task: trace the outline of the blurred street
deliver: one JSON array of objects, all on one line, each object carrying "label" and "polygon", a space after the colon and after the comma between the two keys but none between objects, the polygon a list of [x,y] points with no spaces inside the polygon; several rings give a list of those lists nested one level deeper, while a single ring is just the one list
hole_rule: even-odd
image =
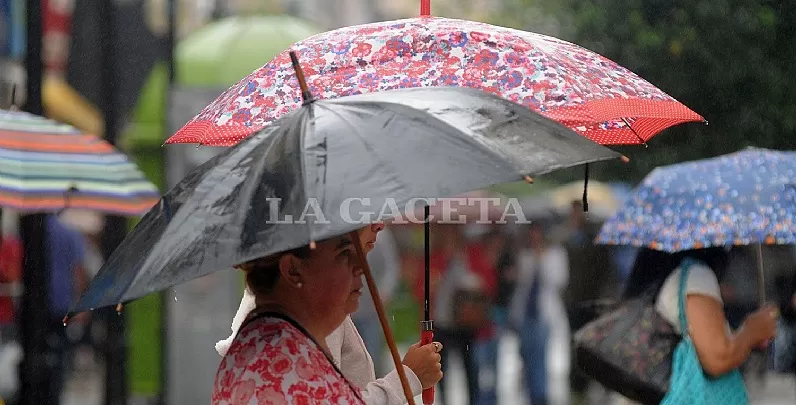
[{"label": "blurred street", "polygon": [[[521,363],[517,355],[518,343],[514,336],[509,335],[502,339],[499,351],[499,405],[511,405],[527,403],[519,381]],[[102,403],[103,376],[101,368],[86,361],[85,364],[78,365],[67,387],[64,399],[64,405],[98,405]],[[768,373],[766,377],[765,389],[760,390],[756,388],[751,389],[752,405],[791,405],[796,403],[796,380],[791,376]],[[442,381],[450,387],[450,401],[447,405],[467,405],[465,381],[461,360],[454,356],[452,360],[455,365]],[[609,395],[608,400],[600,393],[596,393],[590,405],[623,405],[621,398]],[[190,402],[168,404],[171,405],[186,405]],[[556,402],[552,405],[565,405],[567,402]],[[391,365],[385,362],[385,368]],[[389,359],[385,353],[384,359]],[[401,350],[406,350],[406,345]],[[89,360],[86,355],[85,360]],[[417,400],[419,404],[420,396]]]}]

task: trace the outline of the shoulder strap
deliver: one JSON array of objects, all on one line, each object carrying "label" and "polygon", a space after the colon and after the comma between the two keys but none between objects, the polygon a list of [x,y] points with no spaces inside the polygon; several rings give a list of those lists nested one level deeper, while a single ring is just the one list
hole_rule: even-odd
[{"label": "shoulder strap", "polygon": [[686,337],[688,329],[688,322],[686,312],[686,291],[689,268],[693,264],[693,260],[689,258],[685,258],[680,265],[680,279],[678,297],[679,322],[682,335]]}]

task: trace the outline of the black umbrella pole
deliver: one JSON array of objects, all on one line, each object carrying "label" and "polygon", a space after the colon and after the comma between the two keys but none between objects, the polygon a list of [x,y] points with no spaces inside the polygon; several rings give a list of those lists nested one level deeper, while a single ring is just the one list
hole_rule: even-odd
[{"label": "black umbrella pole", "polygon": [[[102,61],[103,66],[101,78],[105,97],[102,110],[105,123],[104,137],[112,145],[116,144],[119,125],[118,87],[117,83],[119,79],[116,44],[116,8],[113,0],[102,0],[97,2],[97,7],[101,7],[100,14],[104,20],[101,26],[102,34],[100,38]],[[113,309],[108,308],[102,311],[107,314],[107,334],[105,348],[106,372],[104,405],[123,405],[127,403],[126,355],[127,349],[125,337],[125,319],[121,312],[113,313]],[[103,230],[101,247],[106,261],[125,236],[126,226],[126,217],[112,216],[106,216],[105,226]]]},{"label": "black umbrella pole", "polygon": [[427,204],[424,208],[424,321],[430,322],[430,208]]},{"label": "black umbrella pole", "polygon": [[[166,43],[168,74],[168,84],[166,94],[163,101],[163,126],[164,130],[163,139],[171,135],[170,128],[171,102],[175,86],[179,83],[177,75],[177,62],[175,56],[177,33],[177,0],[167,0],[167,23],[168,29],[166,39]],[[162,326],[160,330],[161,346],[160,354],[161,358],[161,365],[160,382],[161,388],[157,393],[156,405],[165,405],[169,394],[169,371],[170,329],[168,323],[170,318],[169,307],[171,303],[168,292],[160,292]],[[159,156],[162,163],[167,161],[166,148],[161,148]]]},{"label": "black umbrella pole", "polygon": [[50,277],[46,251],[46,216],[41,214],[21,216],[20,229],[23,246],[23,272],[22,276],[23,292],[18,320],[23,350],[23,357],[20,367],[20,405],[58,405],[57,395],[52,384],[54,375],[52,364],[55,357],[48,344],[48,337],[52,336],[56,326],[52,321],[49,305],[50,299]]},{"label": "black umbrella pole", "polygon": [[[424,321],[421,322],[421,345],[425,345],[433,343],[434,333],[433,322],[430,318],[430,208],[427,204],[424,208],[424,300]],[[422,391],[422,400],[425,405],[430,405],[434,403],[435,399],[435,389],[432,387]]]},{"label": "black umbrella pole", "polygon": [[406,398],[409,405],[415,405],[414,399],[412,393],[397,347],[391,328],[387,319],[385,310],[374,279],[365,255],[358,233],[355,230],[351,235],[361,265],[362,265],[368,288],[371,293],[372,300],[385,336],[386,341],[393,359]]},{"label": "black umbrella pole", "polygon": [[[47,344],[48,338],[53,331],[50,316],[50,276],[46,252],[46,216],[39,214],[22,216],[20,223],[20,231],[23,247],[23,267],[22,280],[23,288],[20,312],[17,318],[21,335],[23,358],[20,364],[20,405],[54,405],[58,403],[53,396],[53,382],[52,353]],[[26,0],[27,26],[27,47],[25,60],[27,93],[25,111],[39,115],[43,114],[42,95],[42,79],[43,75],[42,44],[43,33],[41,0]]]}]

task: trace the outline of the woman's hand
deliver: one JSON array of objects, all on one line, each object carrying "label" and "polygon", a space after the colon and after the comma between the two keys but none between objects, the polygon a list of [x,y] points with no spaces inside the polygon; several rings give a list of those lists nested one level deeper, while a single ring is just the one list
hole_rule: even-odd
[{"label": "woman's hand", "polygon": [[727,334],[726,325],[726,320],[721,303],[712,297],[696,294],[687,297],[686,311],[689,323],[689,331],[703,369],[707,374],[716,377],[738,368],[748,357],[753,348],[770,340],[775,336],[778,313],[776,306],[766,305],[746,318],[742,327],[734,334]]},{"label": "woman's hand", "polygon": [[420,381],[423,389],[432,387],[442,379],[443,374],[441,370],[441,357],[439,353],[442,349],[442,345],[438,342],[434,342],[423,346],[418,342],[410,347],[403,359],[403,364],[408,367],[413,371]]},{"label": "woman's hand", "polygon": [[776,336],[776,330],[779,313],[778,307],[772,304],[767,304],[748,316],[745,321],[743,327],[749,331],[755,345],[765,345]]}]

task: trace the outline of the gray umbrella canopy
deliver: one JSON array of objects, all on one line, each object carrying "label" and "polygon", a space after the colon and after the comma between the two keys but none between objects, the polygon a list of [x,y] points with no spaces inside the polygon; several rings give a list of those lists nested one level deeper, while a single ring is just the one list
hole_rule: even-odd
[{"label": "gray umbrella canopy", "polygon": [[105,264],[73,311],[77,312],[124,302],[240,263],[353,231],[378,217],[360,217],[364,213],[400,214],[390,208],[409,209],[415,198],[447,197],[584,163],[620,158],[619,154],[589,140],[559,124],[505,99],[473,89],[448,87],[430,87],[373,93],[308,103],[194,170],[164,196],[160,203],[148,213]]}]

